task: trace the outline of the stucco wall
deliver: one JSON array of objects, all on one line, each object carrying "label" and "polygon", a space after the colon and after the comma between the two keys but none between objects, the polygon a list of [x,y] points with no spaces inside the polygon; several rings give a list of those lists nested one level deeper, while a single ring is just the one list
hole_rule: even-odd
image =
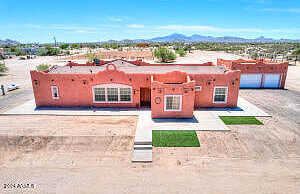
[{"label": "stucco wall", "polygon": [[[196,87],[197,86],[201,86],[201,91],[195,91],[195,106],[196,108],[205,107],[235,107],[237,106],[237,102],[239,90],[240,82],[240,71],[230,71],[224,74],[208,74],[194,75],[190,75],[191,79],[196,81],[195,82]],[[214,89],[215,87],[219,87],[221,86],[228,87],[228,91],[226,103],[214,103],[213,100]]]},{"label": "stucco wall", "polygon": [[[114,68],[106,68],[106,70],[97,73],[83,74],[54,74],[38,71],[31,71],[32,82],[36,104],[38,106],[76,107],[83,106],[106,107],[140,107],[140,88],[151,88],[151,97],[152,113],[154,118],[163,117],[181,117],[188,118],[192,117],[194,108],[207,107],[235,107],[237,103],[239,87],[240,71],[229,71],[224,74],[194,74],[188,75],[187,73],[176,71],[163,74],[158,74],[136,73],[129,74],[117,70],[113,64]],[[102,84],[122,84],[132,87],[132,102],[118,103],[98,103],[94,102],[93,87]],[[169,94],[182,95],[182,110],[177,112],[168,112],[164,111],[164,96]],[[214,86],[221,86],[228,87],[228,95],[225,103],[213,103]],[[59,99],[53,99],[52,95],[51,86],[56,86],[58,89]],[[156,97],[161,97],[161,105],[154,101]],[[201,86],[201,91],[196,91],[194,86]]]},{"label": "stucco wall", "polygon": [[[36,103],[37,106],[54,106],[65,107],[84,106],[107,107],[134,107],[139,106],[140,100],[140,87],[150,87],[150,76],[145,74],[131,75],[133,74],[126,74],[123,72],[115,70],[106,70],[95,74],[49,74],[41,72],[35,71],[31,71],[32,82],[33,86]],[[111,83],[123,84],[128,85],[132,87],[132,103],[94,103],[93,98],[92,87],[96,85],[106,84]],[[52,99],[51,86],[57,86],[59,95],[59,99]]]},{"label": "stucco wall", "polygon": [[[195,82],[193,82],[182,84],[164,84],[157,81],[153,81],[155,82],[152,82],[151,91],[151,98],[152,96],[151,104],[152,118],[192,118],[194,109],[195,93],[194,86],[195,88]],[[165,95],[180,95],[182,100],[181,109],[180,111],[165,111]]]}]

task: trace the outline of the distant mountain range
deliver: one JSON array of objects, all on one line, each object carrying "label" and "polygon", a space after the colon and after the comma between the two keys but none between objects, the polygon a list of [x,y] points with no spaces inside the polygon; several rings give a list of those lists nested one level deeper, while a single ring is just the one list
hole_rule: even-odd
[{"label": "distant mountain range", "polygon": [[[246,42],[253,43],[262,43],[283,42],[295,42],[300,43],[300,39],[294,40],[296,39],[280,39],[266,38],[263,36],[253,39],[249,39],[238,37],[230,36],[218,37],[208,36],[204,36],[196,34],[189,36],[175,33],[167,36],[157,37],[150,39],[135,39],[131,40],[129,39],[119,40],[121,41],[116,40],[112,40],[101,42],[99,43],[142,43],[163,42],[184,42],[188,43],[193,42],[227,42],[246,43]],[[0,45],[16,45],[21,43],[19,42],[14,40],[8,39],[4,39],[6,40],[0,40]]]},{"label": "distant mountain range", "polygon": [[266,38],[262,36],[255,39],[249,39],[231,36],[218,37],[208,36],[204,36],[196,34],[192,35],[193,36],[188,36],[181,34],[173,33],[175,34],[167,35],[169,36],[158,37],[150,39],[139,39],[131,40],[127,39],[119,41],[111,40],[105,42],[114,43],[131,43],[152,42],[250,42],[257,43],[262,42],[266,43],[271,42],[300,42],[300,39],[296,40],[288,39],[278,39]]},{"label": "distant mountain range", "polygon": [[9,39],[4,39],[6,40],[0,40],[0,45],[15,45],[20,44],[20,42]]}]

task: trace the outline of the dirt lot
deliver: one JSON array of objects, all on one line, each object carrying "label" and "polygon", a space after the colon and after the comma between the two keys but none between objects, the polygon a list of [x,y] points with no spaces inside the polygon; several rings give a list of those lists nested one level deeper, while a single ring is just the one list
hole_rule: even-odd
[{"label": "dirt lot", "polygon": [[[300,67],[290,67],[288,77],[286,90],[241,90],[240,95],[273,116],[272,118],[262,118],[264,126],[229,126],[233,130],[229,132],[197,132],[201,144],[200,148],[153,148],[153,163],[143,164],[131,163],[136,117],[105,117],[45,116],[0,116],[0,193],[116,193],[238,193],[291,194],[300,193],[300,77]],[[35,189],[4,189],[2,184],[13,183],[34,184]]]},{"label": "dirt lot", "polygon": [[232,54],[220,51],[205,51],[195,50],[190,53],[187,53],[187,56],[183,57],[178,57],[174,63],[185,64],[195,64],[199,63],[212,62],[215,64],[217,63],[217,58],[220,58],[228,60],[234,60],[242,58],[242,57]]},{"label": "dirt lot", "polygon": [[[124,58],[126,60],[136,60],[140,59],[149,61],[153,60],[153,58],[152,51],[149,49],[146,49],[142,50],[128,50],[122,51],[112,50],[114,51],[107,50],[96,52],[96,55],[101,59],[107,60],[112,59]],[[83,55],[82,55],[67,57],[66,60],[88,60],[88,58],[86,54],[85,54]]]}]

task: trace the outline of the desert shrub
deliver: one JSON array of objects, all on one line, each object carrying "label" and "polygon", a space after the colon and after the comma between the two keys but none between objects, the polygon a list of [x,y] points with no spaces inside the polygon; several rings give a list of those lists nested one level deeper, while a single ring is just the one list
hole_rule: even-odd
[{"label": "desert shrub", "polygon": [[252,57],[250,58],[256,60],[258,58],[258,54],[256,53],[253,53],[253,55],[252,53],[250,57]]},{"label": "desert shrub", "polygon": [[48,64],[41,64],[37,66],[37,70],[42,71],[48,70],[50,67],[50,65]]},{"label": "desert shrub", "polygon": [[300,48],[294,51],[293,52],[292,54],[295,55],[300,56]]},{"label": "desert shrub", "polygon": [[180,57],[182,57],[186,56],[186,51],[185,51],[182,49],[178,49],[175,51],[178,55],[179,54]]},{"label": "desert shrub", "polygon": [[0,63],[0,72],[4,72],[8,71],[8,69],[5,64],[6,63]]},{"label": "desert shrub", "polygon": [[160,48],[155,49],[153,55],[161,62],[170,62],[175,60],[176,59],[176,55],[175,53],[171,51],[166,48],[162,47],[158,47]]},{"label": "desert shrub", "polygon": [[97,60],[101,60],[99,59],[101,58],[94,53],[90,53],[86,54],[87,59],[88,57],[88,62],[94,62],[95,58]]}]

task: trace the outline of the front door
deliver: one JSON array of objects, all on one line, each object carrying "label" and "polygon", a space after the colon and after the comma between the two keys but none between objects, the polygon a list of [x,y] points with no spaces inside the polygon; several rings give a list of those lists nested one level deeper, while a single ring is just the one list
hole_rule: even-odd
[{"label": "front door", "polygon": [[140,101],[141,107],[151,107],[151,89],[149,88],[141,88],[140,91]]}]

